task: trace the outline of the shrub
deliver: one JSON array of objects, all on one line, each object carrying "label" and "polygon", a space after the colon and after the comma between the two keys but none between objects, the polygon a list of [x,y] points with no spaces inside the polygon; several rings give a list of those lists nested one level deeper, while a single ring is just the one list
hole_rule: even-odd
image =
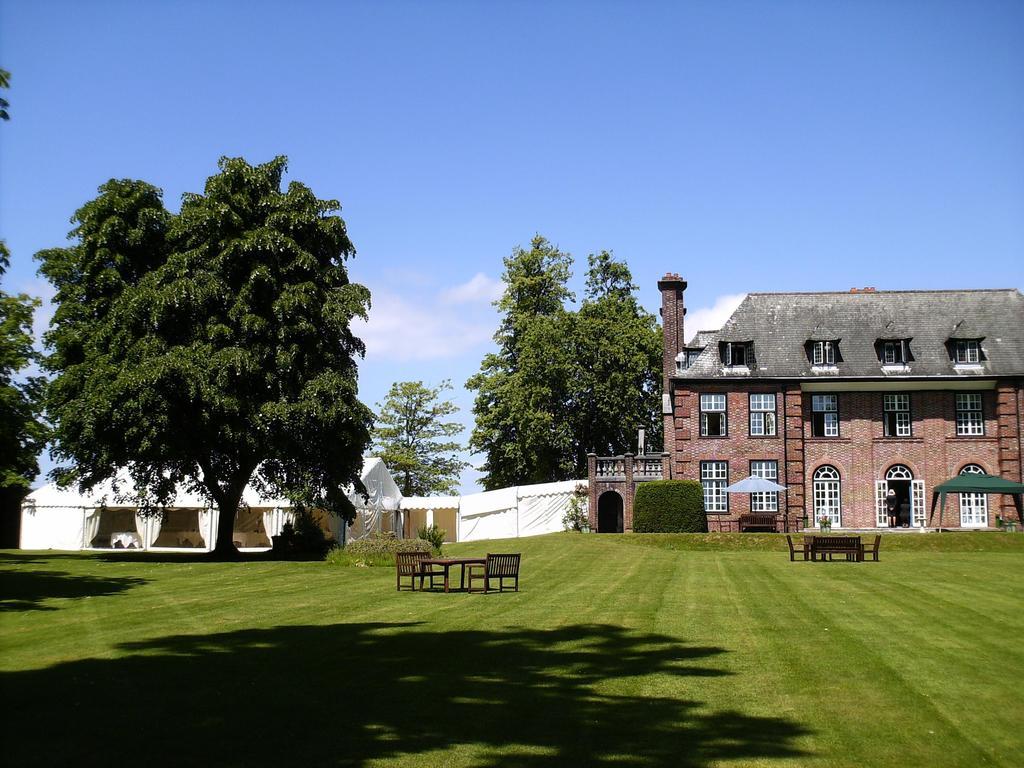
[{"label": "shrub", "polygon": [[375,566],[395,566],[395,552],[416,551],[432,551],[433,546],[431,542],[420,539],[398,539],[393,532],[377,532],[363,539],[349,543],[343,549],[331,551],[326,562],[335,565]]},{"label": "shrub", "polygon": [[569,501],[567,510],[561,521],[565,531],[585,532],[589,530],[589,521],[584,505],[589,492],[586,484],[580,483],[574,489]]},{"label": "shrub", "polygon": [[446,534],[446,530],[440,528],[434,523],[429,526],[424,526],[418,529],[417,535],[419,539],[430,543],[434,552],[440,555]]},{"label": "shrub", "polygon": [[634,500],[633,527],[634,532],[670,533],[679,532],[708,532],[707,521],[704,509],[702,485],[698,481],[688,480],[662,480],[645,482],[638,486]]},{"label": "shrub", "polygon": [[333,545],[333,540],[329,540],[313,516],[300,508],[295,515],[294,523],[290,522],[285,523],[280,534],[272,537],[272,552],[275,557],[294,558],[323,558]]}]

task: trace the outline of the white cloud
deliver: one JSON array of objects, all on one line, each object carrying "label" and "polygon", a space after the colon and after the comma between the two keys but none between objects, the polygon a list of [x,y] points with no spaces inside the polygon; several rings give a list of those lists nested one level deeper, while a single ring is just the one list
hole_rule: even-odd
[{"label": "white cloud", "polygon": [[453,287],[442,292],[440,297],[442,302],[446,304],[489,303],[500,298],[504,289],[503,281],[493,279],[481,272],[473,276],[469,281]]},{"label": "white cloud", "polygon": [[698,331],[719,329],[729,318],[746,296],[746,294],[729,294],[717,297],[711,307],[702,307],[687,310],[684,322],[688,337],[687,344],[691,341]]},{"label": "white cloud", "polygon": [[442,306],[424,296],[414,301],[386,291],[372,290],[373,299],[368,322],[358,320],[353,322],[353,332],[366,343],[368,358],[382,358],[400,361],[454,358],[489,341],[496,326],[496,319],[491,311],[471,313]]}]

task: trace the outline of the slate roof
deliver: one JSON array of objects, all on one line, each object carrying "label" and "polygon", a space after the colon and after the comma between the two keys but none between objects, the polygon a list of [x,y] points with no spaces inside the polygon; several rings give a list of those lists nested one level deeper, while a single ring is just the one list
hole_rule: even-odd
[{"label": "slate roof", "polygon": [[[1018,289],[983,290],[780,293],[750,293],[720,330],[701,339],[707,346],[689,368],[677,373],[676,378],[856,378],[1024,376],[1024,297]],[[755,361],[745,376],[724,370],[719,354],[719,343],[730,341],[753,341]],[[878,339],[910,338],[911,361],[902,372],[883,371],[875,346]],[[954,366],[946,344],[950,338],[981,339],[983,362],[975,370]],[[840,359],[833,371],[811,368],[806,345],[809,340],[838,340]]]},{"label": "slate roof", "polygon": [[690,349],[706,347],[710,340],[714,338],[719,331],[717,330],[701,330],[696,333],[694,338],[684,347]]}]

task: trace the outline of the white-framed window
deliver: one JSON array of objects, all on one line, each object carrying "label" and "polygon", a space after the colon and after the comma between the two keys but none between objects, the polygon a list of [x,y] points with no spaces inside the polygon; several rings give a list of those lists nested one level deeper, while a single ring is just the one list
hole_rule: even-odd
[{"label": "white-framed window", "polygon": [[896,340],[883,340],[881,349],[882,363],[885,365],[904,365],[907,361],[907,344],[905,339],[898,339]]},{"label": "white-framed window", "polygon": [[980,363],[981,357],[980,342],[977,340],[955,340],[954,345],[954,359],[957,364],[976,364]]},{"label": "white-framed window", "polygon": [[723,437],[727,435],[727,400],[725,394],[700,394],[700,433],[702,437]]},{"label": "white-framed window", "polygon": [[[988,496],[984,493],[959,493],[960,521],[961,527],[988,527],[988,508],[987,504]],[[968,464],[960,471],[960,475],[985,474],[984,469],[976,464]]]},{"label": "white-framed window", "polygon": [[725,489],[728,484],[728,463],[724,461],[702,461],[700,466],[701,470],[701,482],[703,487],[705,511],[709,513],[719,513],[728,512],[728,496]]},{"label": "white-framed window", "polygon": [[776,416],[776,397],[774,393],[758,393],[749,395],[749,435],[754,436],[773,436],[777,435]]},{"label": "white-framed window", "polygon": [[831,366],[836,364],[836,354],[835,343],[832,341],[814,341],[812,347],[812,364],[816,366]]},{"label": "white-framed window", "polygon": [[838,401],[838,396],[834,394],[812,395],[812,437],[839,437]]},{"label": "white-framed window", "polygon": [[[755,492],[750,494],[750,508],[752,512],[778,512],[778,492]],[[778,462],[773,460],[751,460],[750,465],[750,475],[774,481],[778,479]]]},{"label": "white-framed window", "polygon": [[908,437],[912,435],[911,424],[910,401],[910,394],[884,394],[883,399],[883,411],[884,431],[885,437]]},{"label": "white-framed window", "polygon": [[984,434],[984,422],[982,408],[982,393],[956,393],[955,397],[956,407],[956,435],[961,436],[975,436]]},{"label": "white-framed window", "polygon": [[885,476],[887,480],[913,480],[913,473],[907,466],[899,464],[891,466],[887,471]]},{"label": "white-framed window", "polygon": [[743,342],[726,342],[723,351],[723,364],[728,367],[749,366],[751,355],[751,343]]},{"label": "white-framed window", "polygon": [[813,475],[814,526],[821,526],[820,520],[824,517],[828,518],[834,527],[841,527],[841,482],[838,470],[830,465],[825,465],[818,468]]}]

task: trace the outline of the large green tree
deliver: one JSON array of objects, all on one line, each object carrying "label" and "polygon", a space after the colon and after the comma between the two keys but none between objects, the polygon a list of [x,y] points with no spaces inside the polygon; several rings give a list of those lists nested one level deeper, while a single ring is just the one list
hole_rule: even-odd
[{"label": "large green tree", "polygon": [[573,424],[570,418],[573,365],[571,343],[574,319],[564,303],[575,299],[566,285],[571,274],[572,257],[538,235],[532,240],[529,250],[517,246],[504,261],[505,294],[495,303],[503,317],[494,338],[499,350],[484,357],[480,372],[469,379],[466,387],[477,392],[474,404],[475,425],[470,440],[471,449],[484,455],[482,484],[487,488],[560,479],[573,475]]},{"label": "large green tree", "polygon": [[636,298],[637,287],[626,264],[616,260],[609,251],[589,255],[585,296],[576,317],[574,358],[580,364],[574,380],[576,400],[572,409],[577,440],[575,462],[579,478],[586,475],[586,452],[593,451],[607,456],[636,450],[637,428],[645,428],[649,446],[660,448],[662,443],[662,420],[660,414],[662,350],[662,332],[655,316],[642,308]]},{"label": "large green tree", "polygon": [[457,456],[462,446],[452,438],[462,431],[462,424],[447,419],[459,411],[453,402],[442,397],[443,392],[451,390],[451,383],[445,380],[437,387],[429,387],[419,380],[393,383],[383,403],[378,404],[378,414],[373,434],[376,449],[395,477],[404,496],[425,495],[433,493],[451,493],[457,489],[460,471],[469,465]]},{"label": "large green tree", "polygon": [[[32,323],[33,313],[40,301],[23,294],[13,295],[0,291],[0,492],[10,490],[16,494],[24,493],[38,472],[38,456],[45,444],[46,430],[39,418],[39,399],[42,382],[41,377],[24,375],[27,368],[39,358],[33,347]],[[9,264],[9,252],[5,243],[0,240],[0,279],[4,276]]]},{"label": "large green tree", "polygon": [[496,304],[503,317],[495,338],[499,350],[485,356],[480,370],[466,385],[477,392],[474,405],[475,425],[469,445],[485,457],[482,482],[486,488],[586,477],[586,454],[591,451],[620,453],[630,449],[638,427],[646,427],[654,445],[660,440],[659,393],[662,337],[654,317],[639,307],[629,268],[606,251],[590,256],[584,300],[578,312],[566,307],[574,298],[568,287],[573,258],[538,235],[529,249],[517,248],[505,260],[505,294]]},{"label": "large green tree", "polygon": [[67,463],[55,474],[86,489],[126,468],[148,507],[158,511],[179,484],[205,495],[220,510],[216,555],[235,556],[232,528],[245,485],[351,517],[354,511],[344,491],[347,484],[360,488],[361,456],[370,439],[371,413],[357,398],[357,361],[365,347],[350,331],[350,320],[368,312],[369,291],[349,281],[345,263],[355,252],[335,200],[320,200],[304,185],[294,181],[281,191],[287,159],[280,157],[260,166],[225,157],[201,194],[186,194],[177,216],[165,210],[159,190],[141,181],[111,180],[74,215],[73,246],[39,252],[41,271],[55,285],[57,309],[46,338],[53,351],[44,364],[54,375],[44,402],[56,432],[55,457]]}]

